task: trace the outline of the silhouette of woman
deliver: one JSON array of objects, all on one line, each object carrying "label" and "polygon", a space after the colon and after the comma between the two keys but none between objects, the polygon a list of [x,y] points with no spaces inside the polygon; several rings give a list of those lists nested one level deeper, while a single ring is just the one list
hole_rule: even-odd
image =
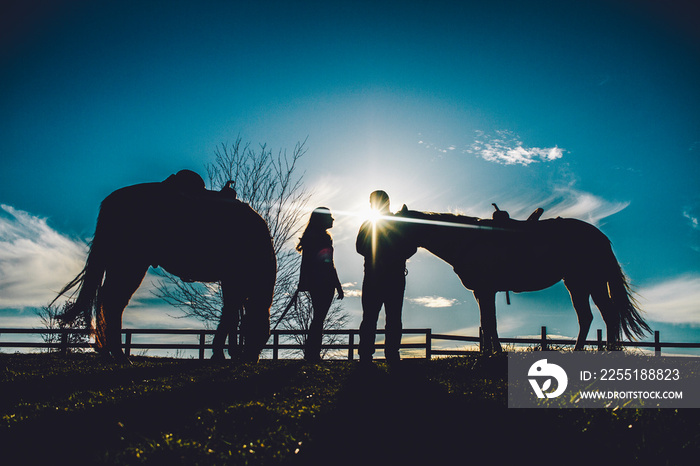
[{"label": "silhouette of woman", "polygon": [[323,324],[332,303],[336,289],[338,293],[338,299],[343,299],[344,295],[333,261],[333,247],[331,235],[326,231],[332,227],[334,220],[329,209],[325,207],[318,207],[312,212],[309,221],[296,249],[302,253],[302,259],[298,291],[309,291],[313,309],[313,316],[305,347],[305,360],[310,361],[319,361],[322,341]]}]

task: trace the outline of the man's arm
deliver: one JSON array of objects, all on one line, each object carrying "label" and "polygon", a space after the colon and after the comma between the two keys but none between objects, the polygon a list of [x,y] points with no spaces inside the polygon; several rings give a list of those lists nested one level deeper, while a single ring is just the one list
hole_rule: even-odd
[{"label": "man's arm", "polygon": [[367,257],[367,256],[371,255],[371,229],[372,225],[370,221],[365,221],[362,225],[358,233],[356,244],[356,251],[363,256]]}]

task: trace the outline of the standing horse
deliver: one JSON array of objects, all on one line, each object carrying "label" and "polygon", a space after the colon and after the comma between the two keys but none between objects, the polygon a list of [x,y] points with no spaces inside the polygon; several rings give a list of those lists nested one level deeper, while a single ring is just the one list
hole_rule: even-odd
[{"label": "standing horse", "polygon": [[102,354],[126,359],[121,347],[122,314],[131,297],[140,285],[149,267],[158,266],[186,281],[220,282],[224,303],[213,343],[213,359],[224,359],[223,349],[227,335],[232,346],[238,320],[239,309],[245,308],[241,329],[245,342],[242,353],[243,360],[257,360],[269,336],[269,314],[276,277],[276,260],[268,227],[265,221],[249,206],[235,199],[235,195],[204,190],[204,182],[196,173],[184,170],[160,183],[149,183],[130,186],[115,191],[102,202],[90,251],[83,271],[60,292],[60,296],[79,286],[78,297],[70,310],[63,316],[63,320],[72,320],[82,313],[89,324],[95,316],[95,348]]},{"label": "standing horse", "polygon": [[613,348],[624,333],[629,339],[651,331],[642,318],[631,294],[628,282],[612,250],[610,240],[594,226],[580,220],[565,218],[529,221],[518,221],[502,217],[492,220],[450,214],[409,211],[405,205],[395,218],[402,221],[394,225],[398,234],[407,235],[408,241],[426,249],[452,266],[466,288],[472,290],[479,306],[483,336],[483,351],[501,351],[496,324],[495,294],[499,291],[513,291],[518,292],[543,290],[563,279],[578,317],[579,329],[575,350],[583,349],[593,317],[589,301],[591,296],[606,324],[608,348]]}]

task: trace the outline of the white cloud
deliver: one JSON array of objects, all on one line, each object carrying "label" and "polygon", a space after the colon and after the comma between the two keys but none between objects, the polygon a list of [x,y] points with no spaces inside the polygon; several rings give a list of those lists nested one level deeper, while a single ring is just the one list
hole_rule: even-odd
[{"label": "white cloud", "polygon": [[425,297],[412,298],[408,300],[422,306],[430,308],[440,308],[451,307],[458,303],[458,300],[436,296],[423,296]]},{"label": "white cloud", "polygon": [[683,216],[689,221],[690,226],[694,229],[700,229],[699,221],[698,216],[697,216],[692,212],[690,208],[686,208],[683,212]]},{"label": "white cloud", "polygon": [[640,306],[645,312],[645,318],[649,320],[674,324],[684,324],[694,326],[700,326],[700,311],[698,305],[700,301],[700,275],[689,274],[674,278],[655,285],[639,289]]},{"label": "white cloud", "polygon": [[361,297],[362,295],[361,289],[357,289],[357,282],[345,282],[347,283],[342,283],[341,285],[343,289],[345,297]]},{"label": "white cloud", "polygon": [[609,201],[593,194],[577,190],[570,187],[556,189],[551,197],[538,204],[545,206],[545,217],[555,217],[559,216],[564,217],[577,218],[586,221],[595,225],[601,220],[625,209],[630,203],[625,201],[621,202],[615,201]]},{"label": "white cloud", "polygon": [[78,274],[84,265],[87,252],[87,244],[83,241],[70,238],[57,232],[48,226],[46,219],[37,217],[7,205],[0,205],[0,308],[13,308],[38,307],[47,304],[68,281]]},{"label": "white cloud", "polygon": [[533,163],[542,162],[549,162],[563,157],[564,149],[557,146],[547,148],[531,147],[526,147],[517,135],[509,131],[497,131],[497,137],[493,137],[480,132],[477,133],[478,137],[467,152],[476,154],[480,156],[485,160],[508,165],[513,165],[518,164],[527,166]]}]

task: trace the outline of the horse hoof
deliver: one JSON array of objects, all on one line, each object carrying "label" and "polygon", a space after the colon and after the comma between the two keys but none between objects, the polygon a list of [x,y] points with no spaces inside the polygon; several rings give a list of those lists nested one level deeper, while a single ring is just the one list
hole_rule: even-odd
[{"label": "horse hoof", "polygon": [[238,360],[242,358],[242,351],[238,350],[234,351],[229,351],[228,353],[231,359],[233,359]]},{"label": "horse hoof", "polygon": [[256,354],[247,354],[245,353],[241,355],[240,361],[244,363],[257,363],[259,359],[259,356],[256,352]]}]

